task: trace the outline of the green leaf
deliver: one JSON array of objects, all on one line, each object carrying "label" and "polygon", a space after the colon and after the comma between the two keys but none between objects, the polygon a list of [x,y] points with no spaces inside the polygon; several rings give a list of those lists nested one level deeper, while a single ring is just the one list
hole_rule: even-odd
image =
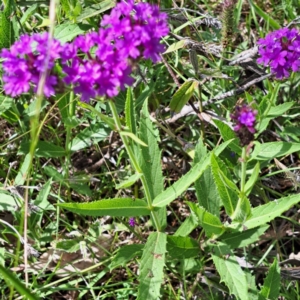
[{"label": "green leaf", "polygon": [[134,200],[130,198],[116,198],[114,199],[106,199],[92,202],[80,203],[61,203],[57,204],[58,206],[78,214],[86,215],[91,216],[123,216],[132,217],[145,215],[149,215],[151,211],[147,206],[146,202],[142,200],[136,199]]},{"label": "green leaf", "polygon": [[14,15],[15,9],[15,4],[14,0],[7,0],[5,2],[3,11],[0,11],[0,49],[5,48],[10,48],[10,47],[13,43],[15,39],[15,35],[14,28],[15,28],[14,23],[16,23],[16,19]]},{"label": "green leaf", "polygon": [[202,175],[204,171],[208,166],[210,162],[210,153],[209,153],[199,162],[192,167],[190,171],[183,176],[178,180],[171,186],[156,197],[153,202],[153,206],[156,207],[162,207],[167,205],[172,201],[178,197],[184,192],[186,191],[189,186],[193,183]]},{"label": "green leaf", "polygon": [[[251,218],[244,223],[244,227],[248,229],[254,228],[261,225],[265,224],[271,221],[275,218],[279,216],[284,212],[290,208],[292,206],[300,202],[300,194],[295,194],[297,195],[293,195],[286,197],[278,199],[280,200],[275,200],[266,204],[262,205],[259,206],[252,209],[252,214]],[[240,225],[233,223],[228,227],[230,227],[235,228]]]},{"label": "green leaf", "polygon": [[148,147],[149,146],[145,143],[134,134],[132,132],[122,131],[118,133],[123,136],[127,136],[129,137],[138,144],[144,147]]},{"label": "green leaf", "polygon": [[139,180],[142,175],[142,173],[137,173],[131,176],[127,179],[116,185],[116,189],[127,188],[131,186],[138,180]]},{"label": "green leaf", "polygon": [[107,126],[107,125],[101,122],[97,122],[97,123],[90,126],[81,131],[72,141],[71,147],[71,151],[76,151],[89,147],[94,143],[97,143],[103,140],[108,137],[111,131]]},{"label": "green leaf", "polygon": [[125,106],[125,115],[126,125],[129,129],[129,131],[133,133],[135,135],[137,134],[136,123],[135,104],[133,93],[131,88],[128,88],[127,91]]},{"label": "green leaf", "polygon": [[[37,157],[44,157],[49,158],[58,157],[62,157],[66,155],[64,148],[61,147],[48,142],[42,141],[38,141],[36,148],[35,155]],[[26,154],[29,152],[30,146],[30,142],[22,142],[20,146],[20,148],[18,152],[18,155],[22,154]]]},{"label": "green leaf", "polygon": [[105,1],[101,1],[101,3],[93,4],[85,8],[77,19],[77,23],[82,21],[88,18],[91,18],[96,16],[109,9],[114,7],[116,3],[116,1],[114,0],[103,0]]},{"label": "green leaf", "polygon": [[188,216],[176,231],[174,235],[175,236],[187,236],[198,226],[198,222],[196,217],[194,214],[190,214],[192,215]]},{"label": "green leaf", "polygon": [[268,273],[265,279],[264,284],[259,294],[259,300],[276,299],[278,299],[279,295],[280,286],[281,286],[280,270],[278,262],[276,258],[275,258],[273,263],[270,268]]},{"label": "green leaf", "polygon": [[250,202],[248,198],[245,194],[240,194],[239,200],[238,201],[237,206],[235,210],[233,215],[231,216],[234,221],[238,221],[243,223],[245,221],[251,216],[251,206]]},{"label": "green leaf", "polygon": [[[214,179],[212,173],[210,166],[209,168],[205,170],[201,177],[195,181],[195,186],[196,194],[199,205],[205,208],[209,212],[217,216],[219,213],[220,199]],[[195,155],[193,163],[194,164],[198,163],[201,159],[207,152],[206,148],[201,140],[200,140],[195,149]]]},{"label": "green leaf", "polygon": [[249,195],[258,178],[260,170],[260,166],[259,162],[258,162],[253,169],[251,173],[251,175],[247,182],[246,181],[245,187],[245,191],[246,195]]},{"label": "green leaf", "polygon": [[235,295],[239,299],[244,300],[248,300],[248,287],[245,274],[241,268],[232,252],[229,247],[222,243],[218,243],[212,250],[212,257],[217,270],[221,278],[221,282],[224,282],[229,289],[230,293]]},{"label": "green leaf", "polygon": [[189,237],[176,236],[172,236],[168,235],[167,238],[167,251],[170,256],[177,259],[183,259],[195,257],[199,254],[200,250],[199,243],[193,239]]},{"label": "green leaf", "polygon": [[280,116],[281,116],[295,104],[295,102],[285,102],[285,103],[278,105],[275,106],[270,109],[267,115],[267,117],[271,117],[274,118]]},{"label": "green leaf", "polygon": [[143,253],[140,264],[140,269],[139,284],[138,295],[137,300],[155,300],[159,299],[160,295],[160,291],[161,285],[163,281],[163,270],[165,263],[165,258],[167,237],[165,233],[159,232],[155,232],[150,234],[144,248]]},{"label": "green leaf", "polygon": [[11,108],[14,102],[14,99],[12,98],[1,95],[0,96],[0,115],[4,112],[8,110],[10,108]]},{"label": "green leaf", "polygon": [[259,238],[269,227],[269,225],[262,225],[262,226],[247,230],[242,232],[224,233],[219,239],[224,243],[230,247],[232,249],[240,248],[245,247],[250,244],[254,243],[259,240]]},{"label": "green leaf", "polygon": [[61,43],[66,43],[71,41],[76,37],[86,32],[92,28],[93,27],[87,24],[67,24],[65,23],[54,27],[54,38],[58,39]]},{"label": "green leaf", "polygon": [[120,266],[124,266],[125,264],[134,258],[142,255],[142,251],[144,247],[144,245],[142,244],[134,244],[130,245],[126,245],[119,248],[117,253],[116,255],[109,266],[110,271]]},{"label": "green leaf", "polygon": [[164,53],[165,54],[173,52],[180,49],[184,47],[185,43],[185,40],[181,40],[181,41],[176,42],[170,45]]},{"label": "green leaf", "polygon": [[173,96],[170,103],[170,109],[175,112],[179,113],[183,107],[190,99],[193,95],[195,90],[198,86],[199,82],[195,80],[187,80],[178,90]]},{"label": "green leaf", "polygon": [[211,163],[212,171],[219,194],[220,197],[222,201],[227,214],[230,216],[232,216],[235,210],[238,200],[238,190],[237,188],[231,180],[229,176],[230,176],[230,173],[228,172],[226,167],[220,159],[218,159],[215,155],[211,155]]},{"label": "green leaf", "polygon": [[12,196],[7,194],[0,190],[0,211],[15,211],[16,204],[15,200]]},{"label": "green leaf", "polygon": [[[152,200],[163,191],[164,179],[162,173],[161,156],[161,152],[158,146],[159,132],[153,125],[150,119],[148,109],[148,101],[145,101],[141,111],[140,125],[139,132],[139,137],[148,147],[139,146],[137,155],[138,159],[139,165],[145,177]],[[159,213],[159,217],[158,217],[161,227],[165,228],[166,224],[166,212],[164,207]]]},{"label": "green leaf", "polygon": [[217,126],[222,137],[224,141],[233,140],[229,146],[236,154],[241,155],[241,146],[239,145],[239,141],[234,131],[228,125],[221,121],[214,119],[213,121],[216,125]]},{"label": "green leaf", "polygon": [[278,157],[289,155],[289,154],[300,151],[300,145],[299,143],[279,142],[270,142],[262,144],[258,143],[260,142],[254,141],[255,147],[253,153],[252,153],[249,161],[256,159],[257,160],[263,160],[268,161]]},{"label": "green leaf", "polygon": [[255,4],[254,4],[252,0],[248,0],[250,4],[255,10],[258,15],[262,18],[275,30],[280,29],[281,27],[281,25],[272,18],[271,18],[270,14],[264,12],[260,7]]},{"label": "green leaf", "polygon": [[36,300],[40,299],[40,298],[30,292],[30,290],[26,288],[24,284],[7,268],[3,267],[0,263],[0,274],[2,275],[1,277],[6,281],[7,285],[12,287],[18,291],[23,298],[23,299],[32,300]]},{"label": "green leaf", "polygon": [[30,170],[31,164],[31,156],[28,152],[25,157],[22,165],[21,168],[18,173],[15,179],[14,183],[16,186],[20,185],[24,185],[25,179],[26,181],[28,171]]},{"label": "green leaf", "polygon": [[198,222],[201,227],[203,227],[208,237],[212,237],[214,235],[218,235],[216,236],[222,235],[225,229],[223,225],[218,217],[212,214],[207,211],[202,207],[197,206],[196,204],[191,202],[187,202],[191,210],[195,213],[198,218]]},{"label": "green leaf", "polygon": [[88,104],[83,102],[79,102],[78,105],[83,108],[85,108],[89,110],[99,117],[101,121],[102,120],[105,123],[113,130],[115,130],[115,124],[113,118],[111,118],[101,113],[96,109],[92,106]]}]

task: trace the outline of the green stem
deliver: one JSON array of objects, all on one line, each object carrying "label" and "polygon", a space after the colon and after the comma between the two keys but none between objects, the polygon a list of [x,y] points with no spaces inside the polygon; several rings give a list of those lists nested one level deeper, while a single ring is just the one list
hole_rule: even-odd
[{"label": "green stem", "polygon": [[245,145],[242,149],[241,166],[241,177],[240,190],[242,195],[244,195],[245,191],[246,175],[247,157],[246,151],[246,147]]},{"label": "green stem", "polygon": [[[133,167],[137,173],[142,173],[141,180],[146,198],[147,203],[150,208],[152,208],[152,199],[148,185],[147,181],[140,167],[132,149],[130,146],[129,140],[127,136],[121,135],[120,136],[121,138]],[[115,123],[116,129],[119,133],[122,131],[122,127],[117,111],[114,101],[111,99],[108,100],[109,104],[113,117]],[[152,219],[157,230],[160,231],[162,230],[161,226],[156,213],[155,211],[152,211],[151,214]]]}]

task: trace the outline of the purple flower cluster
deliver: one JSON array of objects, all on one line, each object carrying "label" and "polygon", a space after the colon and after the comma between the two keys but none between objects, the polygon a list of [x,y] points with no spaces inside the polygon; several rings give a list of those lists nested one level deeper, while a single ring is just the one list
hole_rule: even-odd
[{"label": "purple flower cluster", "polygon": [[132,227],[136,226],[135,225],[135,219],[133,218],[129,218],[129,225]]},{"label": "purple flower cluster", "polygon": [[62,66],[63,77],[62,82],[67,86],[71,86],[75,93],[81,94],[81,100],[87,102],[92,98],[100,96],[115,97],[126,85],[131,86],[134,80],[131,76],[133,65],[143,57],[157,63],[160,58],[160,54],[164,49],[159,40],[168,33],[167,15],[160,12],[157,6],[144,3],[134,4],[134,0],[118,3],[109,16],[104,16],[99,31],[85,34],[77,37],[73,42],[62,45],[56,40],[52,41],[50,51],[48,49],[48,34],[41,35],[37,34],[32,36],[24,35],[9,50],[4,49],[0,56],[5,59],[3,66],[4,74],[3,79],[5,92],[13,97],[29,91],[32,84],[36,88],[40,75],[43,71],[43,63],[49,51],[49,59],[48,74],[44,91],[47,97],[55,94],[55,88],[58,82],[58,78],[54,72],[54,64],[59,61]]},{"label": "purple flower cluster", "polygon": [[297,29],[282,28],[273,32],[269,33],[265,38],[258,41],[260,58],[258,58],[257,62],[266,66],[271,66],[271,72],[275,74],[277,78],[281,79],[289,77],[291,71],[295,72],[299,71],[300,67],[300,34]]},{"label": "purple flower cluster", "polygon": [[244,104],[243,106],[236,106],[235,113],[231,115],[231,119],[235,122],[234,131],[238,134],[236,135],[240,138],[240,142],[242,146],[248,145],[253,139],[254,137],[257,111],[252,109],[252,108],[247,105]]},{"label": "purple flower cluster", "polygon": [[4,72],[3,79],[5,92],[13,97],[29,91],[32,83],[34,87],[34,92],[36,92],[38,83],[40,78],[40,74],[44,71],[45,65],[44,66],[48,54],[48,75],[45,83],[44,92],[45,96],[48,97],[55,94],[55,87],[58,82],[58,77],[53,72],[55,60],[59,58],[62,52],[62,47],[58,41],[54,40],[48,45],[48,33],[44,33],[42,34],[35,34],[31,36],[25,35],[21,36],[19,41],[15,42],[10,49],[3,49],[1,53],[1,57],[4,58],[3,67]]}]

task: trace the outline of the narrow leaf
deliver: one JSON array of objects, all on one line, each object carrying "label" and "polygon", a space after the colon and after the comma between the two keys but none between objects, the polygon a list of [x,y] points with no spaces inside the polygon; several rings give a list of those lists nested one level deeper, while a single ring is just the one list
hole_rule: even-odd
[{"label": "narrow leaf", "polygon": [[167,205],[172,201],[182,194],[182,193],[186,191],[187,188],[201,176],[204,171],[208,166],[210,162],[210,152],[209,154],[205,156],[202,160],[193,166],[190,171],[183,176],[178,180],[171,186],[156,197],[153,202],[153,206],[156,207],[162,207]]},{"label": "narrow leaf", "polygon": [[183,107],[190,99],[192,97],[195,90],[198,86],[198,81],[192,80],[187,80],[178,90],[173,96],[170,103],[170,109],[175,112],[179,113]]},{"label": "narrow leaf", "polygon": [[195,215],[194,214],[190,214],[192,215],[188,216],[176,231],[174,235],[175,236],[188,236],[198,225],[198,221]]},{"label": "narrow leaf", "polygon": [[155,232],[150,234],[146,243],[144,249],[140,264],[140,274],[139,279],[138,300],[155,300],[159,299],[160,295],[160,291],[161,285],[163,281],[163,270],[165,263],[165,258],[167,237],[165,233],[159,232]]},{"label": "narrow leaf", "polygon": [[259,160],[264,160],[268,161],[273,159],[274,158],[288,155],[292,153],[300,151],[300,145],[299,143],[279,142],[270,142],[262,144],[261,145],[258,141],[254,142],[255,146],[254,150],[249,161],[254,159]]},{"label": "narrow leaf", "polygon": [[121,131],[120,134],[121,135],[130,137],[130,138],[138,144],[144,147],[148,147],[149,146],[145,143],[134,134],[130,132],[125,131]]},{"label": "narrow leaf", "polygon": [[219,160],[216,156],[212,155],[211,158],[211,163],[212,171],[219,193],[219,195],[222,201],[227,214],[230,216],[232,216],[235,210],[238,200],[237,189],[232,181],[228,178],[230,175],[226,167],[221,160]]},{"label": "narrow leaf", "polygon": [[260,170],[260,166],[259,161],[255,166],[251,173],[251,175],[249,179],[248,180],[245,185],[245,189],[246,195],[249,195],[252,189],[256,182],[259,175]]},{"label": "narrow leaf", "polygon": [[[35,155],[37,157],[44,157],[48,158],[57,157],[61,157],[65,156],[65,149],[57,145],[55,145],[51,143],[43,141],[38,141],[36,148]],[[18,154],[26,154],[29,152],[30,146],[30,142],[22,142]]]},{"label": "narrow leaf", "polygon": [[116,189],[127,188],[133,185],[142,175],[141,173],[137,173],[131,176],[127,179],[116,185]]},{"label": "narrow leaf", "polygon": [[127,198],[116,198],[114,199],[106,199],[93,202],[79,203],[62,203],[56,204],[60,207],[66,209],[75,213],[84,215],[93,216],[125,216],[130,217],[146,215],[150,215],[150,210],[147,205],[143,200]]},{"label": "narrow leaf", "polygon": [[241,232],[236,232],[224,233],[219,239],[224,243],[227,245],[232,249],[241,248],[241,247],[245,247],[250,244],[254,243],[259,240],[259,238],[269,227],[269,225],[265,225],[251,229]]},{"label": "narrow leaf", "polygon": [[[300,194],[295,194],[297,195],[293,195],[286,197],[278,199],[280,200],[275,200],[266,204],[262,205],[259,206],[252,209],[252,214],[251,218],[244,223],[244,227],[248,228],[249,229],[265,224],[271,221],[275,218],[279,216],[284,212],[294,205],[300,202]],[[235,227],[236,224],[232,223],[229,227]]]},{"label": "narrow leaf", "polygon": [[20,295],[24,297],[24,299],[33,300],[35,300],[40,299],[40,298],[30,292],[20,280],[20,279],[15,276],[10,270],[4,267],[0,264],[0,274],[2,275],[1,277],[6,281],[7,285],[14,287],[20,294]]},{"label": "narrow leaf", "polygon": [[125,116],[126,124],[129,129],[129,131],[136,135],[137,131],[136,126],[135,104],[134,102],[133,93],[131,88],[128,88],[127,90],[125,106]]}]

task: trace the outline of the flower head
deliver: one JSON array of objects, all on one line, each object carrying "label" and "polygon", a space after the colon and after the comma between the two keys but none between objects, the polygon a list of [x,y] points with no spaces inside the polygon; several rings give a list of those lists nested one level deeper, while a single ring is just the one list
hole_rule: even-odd
[{"label": "flower head", "polygon": [[135,225],[135,219],[133,218],[129,218],[129,225],[132,227],[136,226]]},{"label": "flower head", "polygon": [[257,62],[266,66],[271,66],[271,72],[275,74],[277,78],[281,79],[289,76],[291,71],[295,72],[299,71],[300,67],[300,34],[297,29],[282,28],[282,29],[277,30],[270,33],[264,38],[258,41],[259,47],[259,53],[260,57],[258,58]]},{"label": "flower head", "polygon": [[[49,42],[49,37],[47,32],[42,34],[26,35],[21,36],[19,40],[12,45],[10,49],[3,49],[0,56],[4,59],[3,65],[4,75],[3,74],[4,88],[5,92],[13,97],[29,91],[32,85],[34,87],[34,91],[36,91],[40,77],[43,72],[47,72],[46,82],[44,88],[44,93],[46,97],[54,95],[55,91],[55,87],[58,81],[58,79],[53,70],[56,58],[59,58],[62,50],[60,43],[54,39]],[[45,61],[48,57],[48,63],[47,70],[45,70]]]},{"label": "flower head", "polygon": [[247,105],[244,104],[243,106],[237,106],[235,110],[235,113],[231,115],[231,119],[235,122],[234,131],[236,131],[238,137],[240,138],[240,142],[242,146],[248,145],[254,138],[256,117],[257,113],[257,111],[252,109],[252,108]]}]

